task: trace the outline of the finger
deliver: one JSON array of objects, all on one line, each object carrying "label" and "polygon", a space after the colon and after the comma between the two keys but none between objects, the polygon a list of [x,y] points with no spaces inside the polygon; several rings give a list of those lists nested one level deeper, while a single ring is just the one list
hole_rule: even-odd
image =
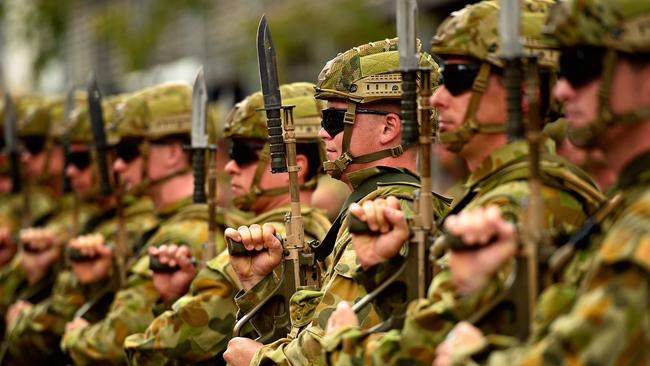
[{"label": "finger", "polygon": [[176,250],[175,256],[176,258],[185,257],[189,257],[191,256],[190,249],[187,245],[181,245],[182,246],[179,246],[177,252]]},{"label": "finger", "polygon": [[453,235],[458,235],[459,231],[458,224],[459,220],[458,215],[451,215],[446,218],[444,222],[444,226],[446,231]]},{"label": "finger", "polygon": [[368,226],[371,231],[378,231],[378,225],[375,210],[375,203],[371,201],[367,201],[362,204],[362,205]]},{"label": "finger", "polygon": [[269,251],[269,254],[273,256],[282,256],[283,252],[282,244],[275,235],[276,231],[274,226],[266,222],[263,226],[264,242]]},{"label": "finger", "polygon": [[225,229],[224,234],[225,237],[237,242],[241,242],[241,237],[238,230],[229,227]]},{"label": "finger", "polygon": [[408,232],[408,225],[405,216],[404,212],[398,209],[386,208],[384,212],[384,215],[387,221],[394,229],[401,230]]},{"label": "finger", "polygon": [[255,250],[259,251],[263,250],[264,246],[264,238],[261,225],[256,224],[252,224],[249,228],[251,236],[251,239],[254,245]]},{"label": "finger", "polygon": [[254,245],[249,227],[245,226],[242,226],[238,228],[238,229],[241,239],[242,244],[244,244],[245,248],[248,250],[254,250]]},{"label": "finger", "polygon": [[361,221],[365,222],[366,218],[364,210],[358,203],[355,202],[349,205],[349,212],[351,213]]},{"label": "finger", "polygon": [[384,212],[387,206],[386,200],[382,199],[376,199],[375,202],[375,212],[378,229],[382,234],[388,232],[391,228],[387,221],[385,217]]},{"label": "finger", "polygon": [[151,256],[158,256],[160,251],[159,252],[159,248],[155,246],[150,246],[148,249],[148,254]]},{"label": "finger", "polygon": [[389,207],[393,209],[400,209],[401,207],[400,201],[397,197],[393,196],[389,196],[386,200],[387,207]]}]

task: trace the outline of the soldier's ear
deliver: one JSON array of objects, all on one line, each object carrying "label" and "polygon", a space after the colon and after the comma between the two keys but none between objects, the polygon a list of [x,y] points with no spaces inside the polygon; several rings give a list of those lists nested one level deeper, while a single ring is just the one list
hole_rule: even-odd
[{"label": "soldier's ear", "polygon": [[305,178],[308,173],[309,169],[308,162],[308,158],[303,154],[297,154],[296,157],[296,162],[300,169],[298,172],[298,179],[300,183],[302,183],[306,180]]},{"label": "soldier's ear", "polygon": [[390,113],[384,117],[383,122],[383,128],[381,134],[379,138],[379,142],[383,145],[392,145],[396,142],[399,143],[401,138],[401,132],[402,124],[401,119],[398,114],[394,113]]}]

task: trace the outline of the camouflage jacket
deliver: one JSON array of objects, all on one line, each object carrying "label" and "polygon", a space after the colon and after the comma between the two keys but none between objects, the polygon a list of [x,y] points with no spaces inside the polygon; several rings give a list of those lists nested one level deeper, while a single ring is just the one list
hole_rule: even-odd
[{"label": "camouflage jacket", "polygon": [[[208,263],[192,282],[189,292],[175,303],[170,311],[163,313],[152,322],[145,333],[132,335],[127,338],[124,345],[130,365],[152,365],[193,364],[210,361],[218,363],[223,362],[220,355],[225,349],[232,335],[237,309],[234,299],[235,295],[242,287],[229,262],[228,252],[224,251],[216,258]],[[305,227],[305,235],[307,240],[313,239],[322,240],[330,226],[329,220],[318,210],[302,206],[302,215]],[[271,223],[276,227],[279,233],[284,233],[284,216],[291,208],[287,205],[247,220],[230,221],[227,226],[234,227],[256,224]]]},{"label": "camouflage jacket", "polygon": [[[324,364],[321,341],[328,318],[340,301],[344,300],[352,303],[367,294],[363,286],[354,276],[358,266],[354,249],[350,244],[351,236],[348,230],[347,208],[353,202],[359,202],[380,197],[397,196],[401,201],[402,208],[407,211],[413,211],[410,207],[414,190],[419,188],[419,177],[405,170],[389,167],[372,167],[348,175],[354,190],[344,204],[339,214],[321,245],[316,251],[318,256],[326,255],[330,261],[323,275],[321,291],[301,290],[295,293],[291,300],[291,317],[293,329],[289,336],[262,347],[253,358],[251,365],[274,363],[286,365]],[[256,300],[263,297],[264,289],[273,287],[273,276],[268,276],[251,290],[236,299],[241,313],[247,313],[253,306]],[[371,327],[382,320],[378,313],[371,307],[367,307],[359,316],[363,328]],[[448,209],[448,200],[435,196],[434,208],[437,219]]]},{"label": "camouflage jacket", "polygon": [[[468,318],[495,298],[503,288],[509,267],[497,275],[483,288],[470,296],[460,297],[452,282],[450,273],[446,266],[446,256],[437,262],[440,268],[429,288],[429,297],[410,303],[403,329],[371,334],[355,327],[347,327],[326,338],[327,359],[331,364],[348,365],[360,362],[375,365],[393,365],[404,364],[431,365],[436,347],[458,321]],[[502,146],[487,157],[472,173],[464,185],[465,192],[452,206],[450,213],[457,213],[463,210],[493,204],[498,205],[506,218],[517,224],[521,223],[529,193],[527,156],[529,147],[525,141],[519,141]],[[555,156],[553,144],[547,140],[541,166],[543,173],[542,199],[544,208],[544,231],[555,239],[573,231],[596,209],[603,198],[590,178],[576,168]],[[498,311],[480,322],[481,328],[497,332],[511,314]]]},{"label": "camouflage jacket", "polygon": [[[488,336],[482,348],[473,350],[482,354],[480,359],[491,365],[511,364],[562,365],[576,364],[585,365],[647,365],[650,360],[649,346],[650,342],[650,253],[650,151],[638,156],[624,168],[612,192],[622,194],[623,200],[600,225],[600,230],[592,234],[584,247],[578,248],[569,264],[565,267],[559,282],[546,289],[538,300],[534,331],[527,344],[516,344],[509,340]],[[500,342],[512,346],[500,351],[492,348]],[[464,354],[454,356],[459,364],[469,362]],[[484,354],[491,350],[489,357]]]},{"label": "camouflage jacket", "polygon": [[[159,301],[159,296],[153,284],[149,267],[149,258],[146,251],[148,247],[171,243],[185,244],[189,245],[194,256],[200,257],[200,250],[208,235],[206,205],[191,205],[189,197],[171,205],[160,213],[161,223],[140,250],[134,265],[130,269],[127,285],[117,292],[107,314],[103,319],[88,326],[65,333],[60,346],[70,355],[75,364],[83,365],[100,363],[105,364],[125,364],[123,344],[126,337],[131,334],[144,332],[153,319],[152,307]],[[218,246],[221,250],[226,246],[221,241]]]},{"label": "camouflage jacket", "polygon": [[[81,285],[72,271],[62,271],[57,277],[51,296],[20,315],[15,327],[11,330],[10,349],[15,359],[19,357],[28,363],[34,364],[49,361],[65,359],[59,347],[60,339],[64,332],[66,323],[71,320],[76,311],[88,301],[94,301],[94,306],[83,317],[89,320],[98,320],[97,316],[104,315],[113,293],[111,277],[92,284]],[[157,218],[153,211],[153,205],[150,199],[143,198],[138,200],[132,199],[127,200],[130,204],[124,211],[125,221],[132,223],[127,226],[127,237],[132,238],[134,242],[145,231],[156,225]],[[104,234],[109,243],[114,239],[117,225],[114,208],[110,208],[80,224],[82,228],[81,233],[98,232]],[[31,349],[30,353],[20,352],[26,349]]]}]

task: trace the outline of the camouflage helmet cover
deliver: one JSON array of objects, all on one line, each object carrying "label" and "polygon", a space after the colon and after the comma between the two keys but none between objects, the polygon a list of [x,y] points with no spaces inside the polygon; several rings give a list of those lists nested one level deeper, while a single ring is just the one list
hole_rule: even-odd
[{"label": "camouflage helmet cover", "polygon": [[150,140],[156,140],[167,136],[179,134],[189,134],[191,130],[191,101],[192,91],[190,85],[183,83],[165,83],[142,90],[131,95],[116,107],[114,116],[109,127],[110,132],[120,137],[135,137]]},{"label": "camouflage helmet cover", "polygon": [[[88,143],[89,144],[93,142],[93,136],[87,102],[83,101],[82,103],[78,103],[76,107],[72,112],[70,118],[65,127],[63,133],[67,140],[71,142],[84,143]],[[126,95],[115,95],[103,99],[102,104],[102,110],[104,123],[107,125],[113,116],[116,105],[126,97]],[[111,140],[110,134],[107,135],[110,144]]]},{"label": "camouflage helmet cover", "polygon": [[[316,87],[316,99],[347,99],[360,103],[367,103],[379,100],[392,99],[396,100],[401,98],[401,75],[399,68],[398,39],[394,38],[368,43],[351,49],[343,53],[338,54],[335,58],[326,63],[318,78],[318,83]],[[431,80],[434,87],[439,84],[439,68],[430,55],[421,51],[421,42],[417,39],[417,51],[419,55],[419,66],[433,69]]]},{"label": "camouflage helmet cover", "polygon": [[45,97],[29,95],[31,96],[22,96],[15,99],[15,108],[17,120],[18,137],[42,136],[46,137],[50,135],[51,120],[49,110],[48,100]]},{"label": "camouflage helmet cover", "polygon": [[[432,40],[431,52],[441,56],[461,56],[470,57],[487,62],[498,67],[503,67],[501,52],[499,32],[499,11],[500,7],[498,1],[489,0],[473,4],[453,13],[439,26],[436,34]],[[550,0],[521,0],[521,7],[522,16],[521,23],[521,39],[526,55],[537,55],[541,65],[556,68],[559,55],[557,51],[552,49],[554,42],[547,38],[542,36],[542,30],[549,11],[554,2]]]},{"label": "camouflage helmet cover", "polygon": [[544,31],[557,41],[564,47],[579,45],[599,46],[613,49],[629,53],[645,53],[650,52],[650,2],[635,0],[584,0],[578,1],[571,0],[567,1],[560,1],[552,10]]},{"label": "camouflage helmet cover", "polygon": [[[283,105],[294,105],[293,115],[297,142],[310,142],[318,140],[318,133],[320,129],[321,111],[325,106],[325,102],[314,99],[314,84],[303,82],[280,85],[280,91]],[[266,113],[259,109],[264,107],[262,92],[256,92],[235,105],[227,117],[224,132],[225,138],[250,138],[264,140],[268,138]]]}]

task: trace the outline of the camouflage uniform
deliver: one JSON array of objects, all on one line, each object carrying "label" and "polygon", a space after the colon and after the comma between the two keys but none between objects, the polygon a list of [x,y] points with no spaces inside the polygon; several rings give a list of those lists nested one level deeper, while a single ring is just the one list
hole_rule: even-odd
[{"label": "camouflage uniform", "polygon": [[[331,364],[344,365],[356,364],[391,365],[408,364],[431,365],[438,345],[457,322],[469,318],[492,302],[503,290],[511,267],[507,266],[482,288],[467,296],[461,296],[453,284],[447,265],[447,256],[438,260],[439,271],[430,285],[428,298],[415,301],[410,304],[403,329],[372,334],[356,327],[345,327],[328,337],[325,342],[328,360]],[[528,147],[526,141],[516,141],[497,148],[473,171],[463,186],[464,192],[454,203],[449,214],[456,214],[466,209],[497,205],[506,219],[519,226],[523,221],[530,192],[529,186]],[[543,217],[544,230],[553,240],[561,239],[578,228],[590,213],[596,209],[603,198],[593,181],[582,171],[556,156],[553,142],[546,139],[541,157]],[[498,44],[498,3],[493,1],[485,1],[456,12],[441,25],[433,41],[432,52],[442,55],[466,55],[501,68],[501,61],[494,57],[499,51],[485,45]],[[541,26],[550,3],[545,1],[527,0],[522,20],[529,29],[524,30],[528,44],[540,47]],[[478,323],[482,329],[492,332],[501,331],[511,323],[513,314],[508,310],[496,309]],[[453,132],[446,132],[446,140],[456,144],[451,147],[459,149],[476,133],[482,133],[481,129],[470,128],[471,134],[465,135],[461,126],[457,137]],[[467,127],[474,123],[474,112],[470,108],[463,123]],[[553,66],[551,59],[544,60],[549,67]],[[527,47],[526,51],[531,52],[536,47]],[[481,93],[472,92],[480,99]]]},{"label": "camouflage uniform", "polygon": [[[77,309],[87,302],[100,299],[84,316],[87,320],[96,321],[98,316],[105,314],[113,293],[113,280],[109,277],[92,284],[81,284],[71,270],[65,270],[58,275],[51,296],[20,315],[15,326],[11,331],[10,347],[14,357],[20,357],[25,363],[54,362],[63,362],[63,356],[59,347],[60,338],[64,332],[66,323],[71,320]],[[132,239],[130,243],[135,244],[143,233],[157,224],[157,218],[153,211],[153,203],[147,198],[126,197],[125,201],[124,218],[126,225],[127,237]],[[87,220],[80,216],[80,235],[95,232],[103,234],[109,243],[114,241],[117,228],[116,207],[110,206]],[[69,125],[65,127],[63,132],[69,142],[92,144],[89,116],[86,107],[79,107],[72,114]],[[118,99],[113,98],[103,103],[104,120],[110,120],[113,109]],[[89,195],[98,194],[95,189]],[[29,354],[20,351],[30,349]],[[92,164],[88,169],[95,169]]]},{"label": "camouflage uniform", "polygon": [[[650,173],[650,152],[646,150],[636,156],[624,166],[612,191],[612,196],[622,196],[621,204],[610,203],[612,209],[598,228],[580,245],[576,246],[566,266],[561,269],[560,281],[544,291],[538,300],[534,331],[527,343],[491,353],[487,359],[489,364],[564,365],[647,365],[650,361],[648,346],[650,342],[650,287],[648,243],[650,243],[650,194],[648,177]],[[565,49],[595,46],[605,48],[599,96],[599,118],[583,127],[569,129],[569,138],[582,146],[598,140],[610,125],[626,126],[639,122],[647,123],[649,107],[645,105],[618,115],[610,110],[609,95],[601,90],[611,87],[613,68],[620,54],[649,53],[650,43],[643,32],[650,12],[649,4],[632,1],[587,0],[562,2],[549,16],[548,31]],[[460,363],[466,355],[457,354],[454,359]],[[623,140],[614,143],[626,144]]]},{"label": "camouflage uniform", "polygon": [[[242,289],[241,285],[230,264],[227,251],[224,251],[199,272],[190,287],[190,291],[173,305],[171,310],[160,315],[151,323],[145,333],[132,335],[125,340],[124,346],[130,363],[140,365],[183,364],[213,361],[220,362],[222,353],[231,337],[237,310],[234,300],[235,294]],[[297,143],[310,142],[316,139],[322,106],[314,98],[313,84],[305,83],[295,83],[280,86],[283,103],[296,106],[294,114],[295,127],[299,135]],[[263,141],[267,139],[266,117],[264,112],[258,110],[263,104],[261,92],[257,92],[236,105],[226,123],[225,138],[249,138]],[[302,204],[302,213],[307,239],[323,239],[330,225],[329,221],[322,213]],[[285,233],[284,216],[290,209],[289,205],[284,206],[245,220],[231,221],[228,226],[237,227],[244,225],[270,223],[274,225],[279,233]],[[264,160],[263,169],[268,164]],[[259,195],[265,194],[259,191]]]},{"label": "camouflage uniform", "polygon": [[[77,364],[124,364],[122,345],[124,340],[130,334],[143,331],[153,319],[152,308],[160,299],[153,285],[147,252],[147,247],[171,243],[187,244],[191,249],[192,255],[200,257],[201,246],[207,239],[207,212],[204,205],[191,205],[191,197],[179,200],[158,211],[159,225],[146,232],[146,243],[135,254],[135,264],[129,268],[127,284],[117,292],[104,318],[89,325],[64,334],[61,346]],[[148,142],[171,135],[189,133],[190,125],[191,91],[186,84],[163,84],[132,95],[117,107],[113,127],[117,127],[119,138],[138,136],[145,139],[142,156],[147,161]],[[184,170],[176,173],[171,173],[170,177],[188,172]],[[147,182],[152,185],[158,182]],[[216,243],[222,247],[224,243]]]},{"label": "camouflage uniform", "polygon": [[[351,236],[348,230],[347,208],[352,203],[391,195],[400,197],[402,208],[408,211],[414,189],[419,188],[419,178],[408,170],[387,166],[376,166],[348,173],[347,177],[352,185],[353,191],[346,201],[324,240],[316,251],[317,257],[328,260],[326,269],[322,272],[323,284],[320,291],[302,290],[295,293],[291,300],[291,317],[293,329],[287,337],[262,347],[253,358],[251,365],[267,363],[290,364],[323,364],[320,342],[327,320],[339,301],[353,302],[366,294],[364,287],[353,276],[358,265],[354,249],[350,246]],[[368,44],[353,48],[327,63],[319,78],[319,82],[316,88],[316,97],[320,99],[346,99],[353,117],[358,104],[380,100],[399,100],[401,93],[399,73],[394,72],[398,67],[397,39],[392,39]],[[258,299],[262,298],[275,285],[272,276],[268,276],[251,290],[238,296],[236,300],[241,314],[248,313]],[[346,161],[326,162],[324,166],[333,177],[340,177],[349,163],[358,157],[353,157],[344,141],[344,151],[340,159]],[[374,309],[367,309],[361,315],[362,326],[367,327],[377,324],[381,319]],[[363,156],[373,161],[388,156],[401,154],[401,146]],[[434,196],[435,217],[440,217],[447,207],[448,201],[438,196]],[[434,68],[433,81],[438,79],[437,67],[428,54],[421,53],[420,65]],[[264,323],[264,316],[258,316],[252,323],[257,327]],[[344,131],[344,140],[350,138],[352,125],[348,125]],[[377,83],[377,88],[367,93],[366,83]]]}]

